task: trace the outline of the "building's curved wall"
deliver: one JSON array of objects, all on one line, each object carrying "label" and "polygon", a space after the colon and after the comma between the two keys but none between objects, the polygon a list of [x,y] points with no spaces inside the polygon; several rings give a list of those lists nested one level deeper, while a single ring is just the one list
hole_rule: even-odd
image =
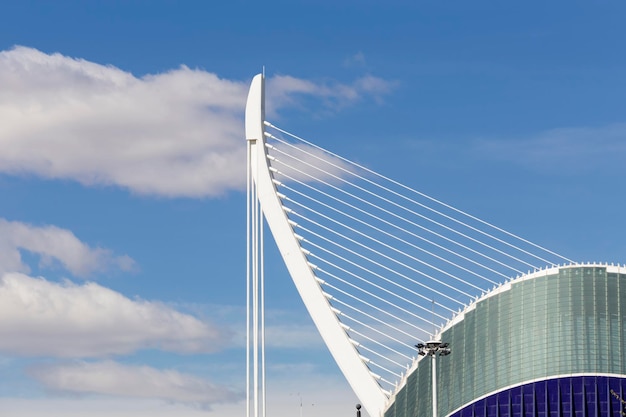
[{"label": "building's curved wall", "polygon": [[[450,343],[452,354],[437,359],[438,395],[438,415],[445,416],[465,408],[479,399],[510,388],[536,381],[577,374],[626,376],[626,271],[613,267],[595,265],[554,268],[518,279],[480,299],[443,330],[440,340]],[[422,360],[397,393],[393,403],[385,413],[386,417],[431,416],[430,360]]]},{"label": "building's curved wall", "polygon": [[511,417],[522,416],[527,417],[623,417],[626,411],[624,396],[626,389],[626,379],[617,377],[597,376],[574,376],[533,382],[502,391],[479,400],[464,408],[454,413],[451,417]]}]

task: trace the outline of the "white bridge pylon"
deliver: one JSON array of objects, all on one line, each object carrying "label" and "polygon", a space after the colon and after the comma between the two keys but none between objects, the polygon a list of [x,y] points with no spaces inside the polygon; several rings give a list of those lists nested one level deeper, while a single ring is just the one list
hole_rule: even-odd
[{"label": "white bridge pylon", "polygon": [[248,155],[248,415],[265,416],[263,256],[263,221],[267,223],[298,292],[326,345],[348,382],[370,416],[377,417],[381,415],[390,396],[417,355],[414,345],[419,341],[437,340],[439,328],[484,292],[526,271],[572,262],[557,254],[321,148],[266,121],[264,111],[264,76],[259,74],[252,81],[247,102],[245,125]]}]

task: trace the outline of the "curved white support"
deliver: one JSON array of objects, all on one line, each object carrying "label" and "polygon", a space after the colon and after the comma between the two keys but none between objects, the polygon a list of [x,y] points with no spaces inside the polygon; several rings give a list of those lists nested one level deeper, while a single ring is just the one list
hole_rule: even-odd
[{"label": "curved white support", "polygon": [[251,149],[250,167],[252,178],[255,183],[259,202],[273,236],[294,283],[313,321],[336,362],[355,393],[371,417],[380,417],[387,401],[386,395],[364,362],[339,321],[322,291],[296,237],[285,213],[273,181],[266,154],[264,131],[264,76],[260,74],[253,78],[247,101],[245,126],[246,130],[246,139],[250,141]]}]

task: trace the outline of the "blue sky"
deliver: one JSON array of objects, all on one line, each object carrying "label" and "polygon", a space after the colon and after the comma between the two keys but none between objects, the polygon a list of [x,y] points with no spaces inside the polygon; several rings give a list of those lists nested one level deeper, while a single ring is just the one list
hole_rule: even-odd
[{"label": "blue sky", "polygon": [[[240,416],[244,413],[245,249],[245,154],[243,107],[250,79],[265,66],[268,80],[269,120],[319,145],[578,261],[626,262],[624,232],[626,133],[626,64],[623,2],[425,2],[233,2],[115,1],[9,1],[0,6],[0,412],[11,416]],[[272,245],[268,254],[269,411],[276,416],[352,413],[356,401],[316,333]]]}]

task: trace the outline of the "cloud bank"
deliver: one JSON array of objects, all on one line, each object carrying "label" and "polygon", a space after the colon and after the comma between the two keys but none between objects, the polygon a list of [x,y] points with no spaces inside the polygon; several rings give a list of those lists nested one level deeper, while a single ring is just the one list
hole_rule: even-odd
[{"label": "cloud bank", "polygon": [[51,266],[56,261],[73,274],[77,276],[83,277],[112,268],[128,271],[134,269],[135,263],[128,255],[116,256],[109,249],[93,248],[80,241],[71,231],[50,225],[40,227],[0,218],[0,275],[4,272],[30,272],[30,268],[23,261],[20,251],[24,250],[39,255],[41,266]]},{"label": "cloud bank", "polygon": [[160,370],[146,366],[135,366],[123,365],[112,361],[93,362],[81,362],[70,364],[46,365],[31,368],[30,374],[47,388],[56,391],[79,394],[101,394],[119,397],[123,397],[160,399],[170,402],[176,402],[199,406],[207,409],[216,404],[230,403],[238,401],[243,398],[243,394],[226,387],[217,385],[205,379],[173,370]]},{"label": "cloud bank", "polygon": [[79,285],[68,282],[60,284],[18,273],[6,273],[0,279],[0,350],[3,354],[19,356],[41,356],[75,358],[127,354],[142,349],[153,348],[182,353],[206,353],[218,350],[229,340],[229,336],[215,327],[160,303],[128,298],[119,293],[94,283]]},{"label": "cloud bank", "polygon": [[[203,70],[183,66],[163,73],[137,76],[116,67],[23,47],[0,52],[0,175],[36,177],[45,180],[71,180],[87,186],[119,187],[137,194],[164,197],[205,198],[245,188],[245,144],[243,128],[244,106],[250,80],[228,80]],[[44,359],[47,363],[30,365],[29,375],[51,391],[79,395],[84,400],[103,398],[91,394],[111,396],[112,403],[130,401],[153,404],[164,401],[190,415],[199,412],[186,406],[213,407],[234,407],[242,396],[235,390],[189,374],[143,366],[126,366],[105,358],[153,349],[182,354],[207,354],[233,345],[232,335],[214,325],[161,303],[129,297],[95,283],[57,282],[33,275],[28,253],[36,256],[41,268],[58,267],[80,278],[113,269],[129,271],[136,267],[130,257],[84,243],[70,231],[51,225],[37,226],[0,218],[0,355],[30,363]],[[280,110],[308,99],[318,100],[324,110],[335,111],[364,99],[379,100],[393,88],[393,84],[369,75],[344,83],[328,80],[317,82],[284,75],[268,78],[267,113],[277,118]],[[278,326],[269,330],[277,346],[291,346],[303,340],[320,341],[310,327],[298,332]],[[32,413],[48,414],[54,411],[46,404]],[[158,406],[150,415],[172,415]],[[15,399],[20,412],[28,408]],[[139,409],[131,414],[146,414]]]},{"label": "cloud bank", "polygon": [[[33,175],[47,179],[70,179],[85,185],[118,186],[139,194],[173,197],[209,197],[245,187],[245,145],[243,130],[243,111],[249,82],[226,80],[206,71],[182,67],[163,73],[137,77],[120,69],[58,54],[47,54],[31,48],[17,47],[0,53],[0,120],[0,173],[15,175]],[[288,76],[278,76],[268,80],[269,109],[277,109],[294,101],[294,95],[307,95],[320,98],[334,106],[342,106],[368,96],[378,98],[391,90],[391,84],[377,77],[365,76],[350,84],[332,83],[317,83]]]}]

